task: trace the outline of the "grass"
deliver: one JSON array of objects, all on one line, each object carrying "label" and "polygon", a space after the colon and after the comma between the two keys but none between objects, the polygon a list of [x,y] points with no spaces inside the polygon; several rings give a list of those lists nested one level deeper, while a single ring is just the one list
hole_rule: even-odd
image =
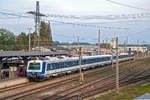
[{"label": "grass", "polygon": [[[146,93],[150,93],[150,85],[143,86],[139,86],[141,87],[134,85],[129,86],[125,87],[120,90],[120,94],[118,96],[115,91],[113,91],[107,94],[101,96],[95,99],[98,100],[133,100],[133,99]],[[93,100],[95,100],[94,98]]]},{"label": "grass", "polygon": [[[94,100],[133,100],[133,99],[146,93],[150,93],[150,84],[145,86],[130,85],[125,87],[120,90],[120,94],[118,96],[115,91],[113,91],[107,94],[102,95],[99,97],[95,99],[91,99]],[[147,62],[138,66],[139,67],[143,68],[149,65],[150,63],[150,62]],[[132,71],[134,71],[137,69],[132,69]],[[126,72],[126,74],[129,74],[129,72]]]}]

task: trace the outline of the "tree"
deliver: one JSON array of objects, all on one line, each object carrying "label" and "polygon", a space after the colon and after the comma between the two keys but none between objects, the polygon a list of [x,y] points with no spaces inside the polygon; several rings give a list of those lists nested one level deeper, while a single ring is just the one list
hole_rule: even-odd
[{"label": "tree", "polygon": [[40,45],[45,46],[52,46],[53,45],[52,40],[51,31],[50,27],[50,23],[47,23],[43,21],[41,21],[40,30]]},{"label": "tree", "polygon": [[0,49],[5,50],[15,50],[16,49],[15,42],[15,35],[11,32],[5,29],[0,29]]},{"label": "tree", "polygon": [[16,41],[17,46],[21,51],[22,49],[27,50],[28,48],[28,37],[24,32],[20,32],[22,33],[18,35]]}]

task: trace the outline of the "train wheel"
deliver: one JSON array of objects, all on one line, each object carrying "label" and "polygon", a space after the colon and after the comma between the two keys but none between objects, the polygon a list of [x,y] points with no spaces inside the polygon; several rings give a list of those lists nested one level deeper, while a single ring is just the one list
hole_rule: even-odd
[{"label": "train wheel", "polygon": [[32,82],[34,81],[33,78],[29,78],[29,81]]}]

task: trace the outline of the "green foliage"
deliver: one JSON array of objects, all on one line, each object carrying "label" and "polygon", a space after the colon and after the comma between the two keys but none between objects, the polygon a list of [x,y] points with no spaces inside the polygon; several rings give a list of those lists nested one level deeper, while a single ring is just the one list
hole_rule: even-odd
[{"label": "green foliage", "polygon": [[125,87],[120,90],[120,94],[118,96],[115,91],[113,91],[107,94],[102,95],[96,99],[93,100],[131,100],[135,99],[135,98],[140,96],[146,93],[150,93],[150,85],[142,86],[133,85]]},{"label": "green foliage", "polygon": [[[0,29],[0,50],[6,50],[4,51],[10,50],[8,51],[13,50],[28,50],[29,41],[28,39],[29,35],[25,34],[27,33],[22,32],[17,36],[13,33],[5,29]],[[50,23],[41,22],[40,35],[40,45],[43,46],[49,46],[53,45],[52,38],[51,34]],[[32,48],[34,44],[35,45],[37,46],[37,37],[38,37],[36,33],[34,32],[35,33],[31,33],[31,46]]]},{"label": "green foliage", "polygon": [[16,49],[15,40],[15,35],[11,32],[5,29],[0,29],[0,49],[5,50],[15,50]]},{"label": "green foliage", "polygon": [[28,47],[28,36],[23,32],[17,36],[16,41],[16,45],[18,49],[22,50],[26,50]]},{"label": "green foliage", "polygon": [[42,20],[41,24],[40,28],[41,26],[40,31],[40,45],[45,46],[52,46],[53,45],[52,40],[51,30],[50,27],[50,23],[47,23],[43,21]]}]

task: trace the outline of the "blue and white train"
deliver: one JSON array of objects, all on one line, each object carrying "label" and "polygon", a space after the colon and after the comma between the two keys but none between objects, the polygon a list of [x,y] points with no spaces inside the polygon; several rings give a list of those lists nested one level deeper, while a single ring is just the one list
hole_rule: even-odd
[{"label": "blue and white train", "polygon": [[[45,60],[32,60],[28,62],[27,69],[27,78],[31,80],[42,80],[50,77],[59,75],[60,74],[68,73],[79,70],[80,68],[80,63],[78,57],[70,57],[72,58],[65,59],[61,59]],[[82,69],[86,69],[93,68],[98,66],[102,66],[107,65],[112,63],[112,59],[115,64],[116,60],[116,56],[108,55],[97,55],[95,56],[84,56],[82,59]],[[119,55],[119,61],[124,61],[132,59],[134,59],[134,54],[130,54],[124,53]]]}]

